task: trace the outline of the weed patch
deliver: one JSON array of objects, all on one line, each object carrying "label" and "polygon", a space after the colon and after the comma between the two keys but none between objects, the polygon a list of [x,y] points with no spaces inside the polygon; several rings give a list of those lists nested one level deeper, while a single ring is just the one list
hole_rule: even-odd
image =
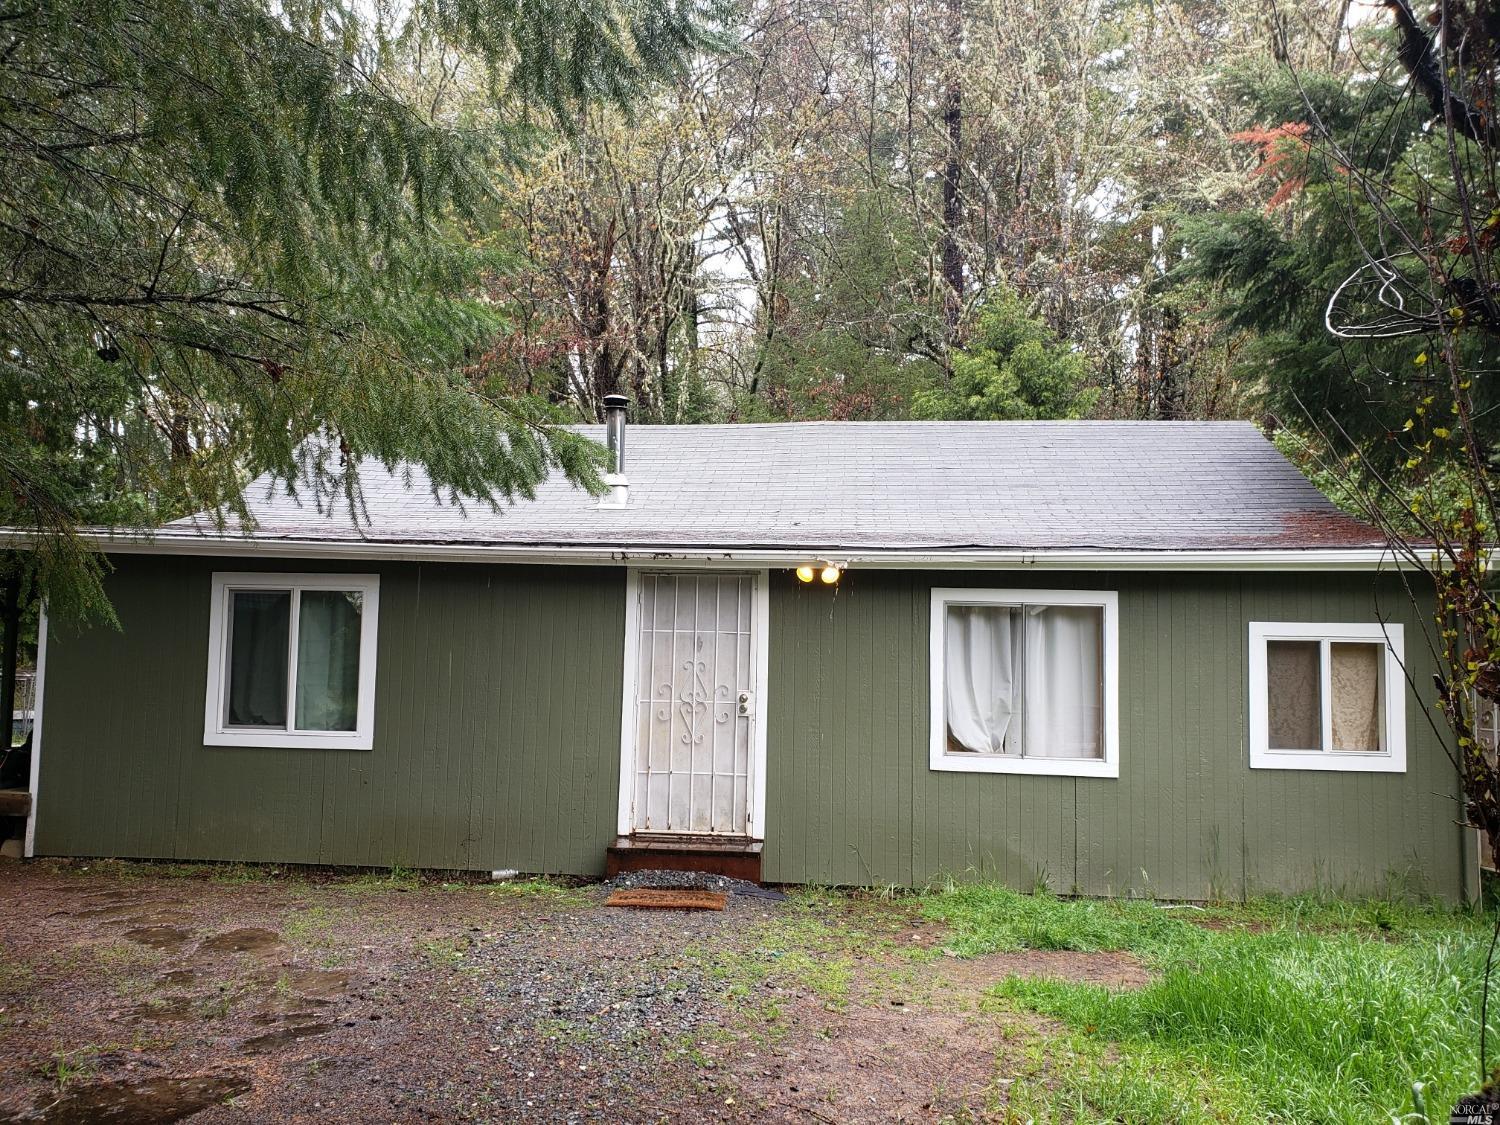
[{"label": "weed patch", "polygon": [[62,1094],[70,1084],[89,1078],[95,1071],[101,1049],[90,1046],[71,1051],[53,1053],[49,1067],[48,1075],[58,1094]]},{"label": "weed patch", "polygon": [[987,953],[1034,949],[1088,952],[1126,950],[1141,951],[1180,935],[1182,922],[1154,903],[1138,900],[1079,900],[1064,902],[1046,894],[1027,895],[1002,887],[983,885],[956,885],[942,892],[922,897],[921,908],[924,917],[948,924],[953,932],[947,948],[965,958]]},{"label": "weed patch", "polygon": [[393,866],[386,872],[365,873],[342,881],[337,885],[345,892],[353,894],[388,891],[410,892],[419,889],[422,884],[421,875],[416,871],[399,866]]},{"label": "weed patch", "polygon": [[335,923],[331,911],[320,905],[314,905],[305,908],[289,918],[282,928],[283,937],[293,943],[318,947],[328,947],[332,942],[332,933]]},{"label": "weed patch", "polygon": [[899,962],[888,970],[885,955],[903,954],[893,939],[895,915],[887,907],[878,911],[862,911],[860,899],[816,889],[798,890],[772,919],[756,928],[733,948],[720,944],[689,948],[688,955],[703,965],[708,976],[724,983],[727,996],[743,1003],[752,1024],[775,1027],[781,1025],[784,1009],[778,998],[758,996],[760,988],[809,992],[831,1010],[842,1011],[850,1004],[858,967],[862,985],[876,983],[884,972],[905,973],[907,966]]},{"label": "weed patch", "polygon": [[528,879],[477,885],[487,897],[505,900],[531,898],[547,901],[549,905],[576,907],[591,905],[591,900],[584,889],[561,881],[541,877]]},{"label": "weed patch", "polygon": [[456,937],[439,938],[418,942],[418,950],[433,968],[454,967],[462,965],[472,944],[466,934]]}]

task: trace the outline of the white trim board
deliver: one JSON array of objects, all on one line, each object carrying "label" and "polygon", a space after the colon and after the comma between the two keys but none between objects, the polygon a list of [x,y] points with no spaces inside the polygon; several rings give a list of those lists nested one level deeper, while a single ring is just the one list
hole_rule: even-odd
[{"label": "white trim board", "polygon": [[[1105,590],[988,589],[934,587],[931,592],[929,651],[930,684],[929,768],[937,772],[996,773],[1099,778],[1120,777],[1118,619],[1118,592]],[[1098,606],[1102,609],[1101,674],[1103,758],[1096,759],[1031,757],[948,753],[945,670],[947,606],[952,605],[986,605],[1017,606],[1025,604]]]},{"label": "white trim board", "polygon": [[[1343,772],[1406,773],[1405,704],[1408,686],[1404,671],[1404,627],[1399,624],[1324,623],[1251,621],[1248,628],[1248,685],[1249,768]],[[1383,645],[1385,658],[1382,670],[1383,721],[1386,749],[1378,752],[1339,751],[1329,749],[1289,750],[1269,749],[1268,640],[1312,641],[1320,643],[1320,718],[1324,745],[1331,744],[1330,642],[1348,641]]]},{"label": "white trim board", "polygon": [[750,793],[749,835],[752,839],[765,840],[768,717],[767,702],[769,691],[769,572],[762,570],[755,577],[752,610],[753,645],[757,680],[754,699],[752,762],[749,781]]},{"label": "white trim board", "polygon": [[30,807],[26,821],[24,837],[24,855],[29,859],[35,856],[35,845],[36,823],[38,808],[40,759],[42,746],[48,642],[48,619],[47,608],[44,602],[39,612],[37,663],[33,702],[32,740],[29,779]]},{"label": "white trim board", "polygon": [[[1138,571],[1353,571],[1413,569],[1409,559],[1384,547],[1220,550],[858,548],[823,545],[772,548],[652,545],[627,543],[578,545],[384,542],[358,539],[278,539],[160,532],[151,537],[93,533],[80,536],[87,544],[105,553],[267,558],[594,565],[609,564],[731,569],[789,568],[829,558],[851,568],[988,570],[1003,569]],[[16,548],[26,548],[30,537],[19,532],[0,533],[0,538]]]},{"label": "white trim board", "polygon": [[[758,841],[765,840],[769,645],[769,571],[759,570],[752,573],[751,640],[755,680],[751,735],[751,759],[747,782],[748,839]],[[635,726],[639,674],[640,574],[643,569],[657,569],[653,566],[628,566],[625,576],[626,605],[621,696],[619,798],[617,808],[617,834],[627,836],[634,834]],[[684,839],[724,840],[736,837],[706,836],[698,837],[684,835]]]},{"label": "white trim board", "polygon": [[620,751],[617,814],[617,833],[622,836],[632,834],[634,821],[633,813],[635,762],[635,718],[639,664],[640,576],[636,569],[628,569],[625,578],[625,595],[626,599],[621,692]]}]

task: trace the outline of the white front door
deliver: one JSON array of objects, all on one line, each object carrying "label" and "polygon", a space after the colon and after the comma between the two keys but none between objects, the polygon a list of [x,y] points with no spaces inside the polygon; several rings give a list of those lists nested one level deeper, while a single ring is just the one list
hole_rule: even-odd
[{"label": "white front door", "polygon": [[763,620],[765,575],[751,572],[632,571],[629,589],[633,603],[628,628],[626,713],[621,812],[622,832],[747,836],[760,834],[755,819],[758,701],[761,660],[758,620]]}]

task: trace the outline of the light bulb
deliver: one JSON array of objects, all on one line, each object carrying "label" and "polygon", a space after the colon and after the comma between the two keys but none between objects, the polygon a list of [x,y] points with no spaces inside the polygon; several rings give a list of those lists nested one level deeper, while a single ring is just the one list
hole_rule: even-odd
[{"label": "light bulb", "polygon": [[821,581],[825,584],[833,584],[839,581],[841,571],[836,566],[828,565],[823,568],[820,575]]},{"label": "light bulb", "polygon": [[806,583],[812,582],[815,576],[815,572],[813,567],[809,565],[802,565],[797,568],[795,573],[799,581]]}]

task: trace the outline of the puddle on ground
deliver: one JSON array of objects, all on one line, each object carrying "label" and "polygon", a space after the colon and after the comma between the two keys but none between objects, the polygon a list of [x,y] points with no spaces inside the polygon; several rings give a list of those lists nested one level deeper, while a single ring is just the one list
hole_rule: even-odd
[{"label": "puddle on ground", "polygon": [[191,912],[181,908],[165,908],[145,911],[135,910],[120,920],[124,924],[146,925],[159,924],[176,924],[190,921],[195,917]]},{"label": "puddle on ground", "polygon": [[36,1109],[16,1120],[45,1122],[49,1125],[89,1125],[105,1121],[113,1125],[148,1125],[177,1121],[249,1090],[252,1084],[241,1076],[220,1074],[178,1078],[161,1077],[135,1082],[105,1082],[73,1086],[59,1099],[37,1104]]},{"label": "puddle on ground", "polygon": [[290,1006],[262,1011],[250,1017],[250,1022],[263,1026],[288,1024],[297,1021],[315,1021],[317,1014],[314,1008],[327,1006],[328,1001],[312,1001],[313,1008],[302,1009]]},{"label": "puddle on ground", "polygon": [[282,948],[282,943],[278,934],[263,928],[242,928],[225,932],[206,939],[199,946],[199,952],[266,952]]},{"label": "puddle on ground", "polygon": [[332,1001],[320,998],[294,995],[276,995],[267,999],[265,1007],[257,1018],[258,1023],[278,1023],[301,1018],[313,1018],[317,1009],[331,1007]]},{"label": "puddle on ground", "polygon": [[343,970],[291,969],[286,974],[290,988],[300,995],[321,1000],[331,1000],[343,994],[349,988],[350,972]]},{"label": "puddle on ground", "polygon": [[297,967],[263,970],[257,977],[260,987],[271,994],[265,998],[269,1005],[277,1011],[286,1012],[299,1006],[325,1007],[346,994],[351,976],[349,970]]},{"label": "puddle on ground", "polygon": [[247,1054],[261,1054],[270,1052],[282,1046],[325,1034],[333,1030],[335,1025],[331,1023],[308,1023],[293,1025],[252,1037],[241,1042],[239,1049]]},{"label": "puddle on ground", "polygon": [[123,935],[126,939],[157,949],[173,949],[185,943],[191,936],[189,931],[178,926],[170,925],[156,925],[145,927],[137,927],[125,931]]},{"label": "puddle on ground", "polygon": [[135,904],[121,902],[111,905],[101,906],[78,910],[61,910],[53,912],[49,917],[99,918],[117,917],[131,913],[136,910]]},{"label": "puddle on ground", "polygon": [[136,1005],[127,1011],[126,1015],[135,1020],[146,1020],[164,1022],[182,1022],[200,1018],[199,1002],[188,996],[172,996]]}]

